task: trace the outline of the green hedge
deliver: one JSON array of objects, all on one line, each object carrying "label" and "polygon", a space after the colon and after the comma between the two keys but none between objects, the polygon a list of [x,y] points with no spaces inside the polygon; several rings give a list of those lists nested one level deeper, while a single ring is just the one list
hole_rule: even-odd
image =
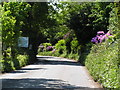
[{"label": "green hedge", "polygon": [[[69,54],[68,55],[65,43],[65,40],[63,39],[61,40],[59,40],[58,43],[55,44],[55,49],[57,49],[53,52],[54,51],[39,51],[38,49],[38,55],[48,56],[52,56],[63,57],[67,58],[72,59],[78,60],[79,59],[78,50],[80,49],[80,45],[79,47],[78,43],[76,39],[72,40],[71,45],[71,53]],[[75,48],[77,49],[74,49]]]},{"label": "green hedge", "polygon": [[118,57],[118,53],[119,49],[118,48],[120,39],[119,39],[114,42],[115,43],[110,44],[106,42],[102,43],[103,44],[94,45],[92,46],[91,51],[86,58],[85,64],[88,69],[89,70],[91,75],[93,76],[95,80],[99,82],[106,88],[120,88],[119,77],[119,71],[120,61]]},{"label": "green hedge", "polygon": [[28,58],[29,60],[28,55],[22,55],[18,54],[13,60],[11,57],[7,57],[3,60],[0,60],[0,63],[2,63],[1,66],[2,67],[1,71],[4,72],[9,72],[14,70],[19,69],[24,66],[28,64]]},{"label": "green hedge", "polygon": [[59,39],[58,43],[55,44],[55,49],[61,54],[65,53],[66,52],[66,48],[65,41],[64,39],[60,40]]}]

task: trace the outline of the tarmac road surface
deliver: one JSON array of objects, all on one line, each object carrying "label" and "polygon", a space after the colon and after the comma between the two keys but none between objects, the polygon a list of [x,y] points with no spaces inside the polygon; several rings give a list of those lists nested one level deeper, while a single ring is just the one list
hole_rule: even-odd
[{"label": "tarmac road surface", "polygon": [[37,56],[38,60],[39,61],[35,63],[24,67],[22,69],[0,75],[0,79],[2,79],[2,86],[3,90],[24,90],[38,90],[49,89],[53,90],[54,89],[65,89],[70,90],[68,89],[75,90],[95,90],[95,88],[99,88],[99,90],[103,89],[102,88],[102,86],[93,80],[91,76],[89,74],[85,66],[79,65],[81,64],[73,60],[58,57],[46,56]]}]

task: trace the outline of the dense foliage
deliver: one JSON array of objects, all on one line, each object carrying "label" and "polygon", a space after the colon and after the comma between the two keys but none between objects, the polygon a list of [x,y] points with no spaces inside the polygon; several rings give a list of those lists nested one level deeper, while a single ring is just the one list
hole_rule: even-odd
[{"label": "dense foliage", "polygon": [[2,22],[1,17],[3,12],[2,7],[0,4],[0,42],[2,38]]},{"label": "dense foliage", "polygon": [[113,9],[110,13],[109,25],[108,28],[110,29],[110,33],[111,31],[113,35],[112,37],[108,37],[110,38],[105,42],[97,45],[93,45],[89,54],[86,58],[85,64],[89,70],[91,74],[94,78],[97,81],[101,83],[102,83],[103,86],[107,88],[120,88],[120,83],[119,79],[120,81],[119,72],[120,68],[119,51],[119,47],[120,37],[119,39],[120,34],[119,32],[120,30],[118,18],[118,10],[119,12],[118,6],[114,8]]},{"label": "dense foliage", "polygon": [[[4,2],[3,4],[2,11],[3,11],[1,19],[2,21],[2,52],[3,56],[2,60],[0,60],[1,63],[2,61],[2,72],[8,72],[12,70],[18,69],[27,64],[28,64],[27,59],[28,61],[28,56],[27,56],[23,53],[24,54],[20,55],[20,52],[18,50],[18,39],[21,35],[22,31],[21,29],[24,24],[24,22],[23,22],[27,16],[27,14],[30,8],[30,5],[26,3],[18,2],[10,2],[8,3]],[[18,58],[20,57],[18,56],[22,56],[22,58]]]},{"label": "dense foliage", "polygon": [[5,45],[10,47],[15,45],[17,42],[19,35],[20,37],[20,32],[21,28],[24,23],[23,21],[27,16],[28,11],[30,7],[27,3],[21,3],[12,2],[8,3],[4,3],[4,12],[2,16],[2,34],[3,38],[2,36],[3,43],[5,43]]},{"label": "dense foliage", "polygon": [[93,45],[89,54],[86,58],[86,62],[85,63],[92,76],[93,76],[95,80],[101,83],[102,83],[103,86],[109,88],[119,88],[119,77],[118,79],[119,73],[119,66],[120,62],[118,58],[118,54],[119,48],[118,50],[119,41],[114,41],[116,42],[109,45],[108,43],[103,43],[99,45]]},{"label": "dense foliage", "polygon": [[[94,3],[90,2],[81,2],[83,3],[76,2],[72,3],[68,2],[57,3],[51,2],[50,3],[44,2],[4,2],[2,8],[0,8],[4,13],[0,19],[2,22],[2,31],[3,49],[2,47],[3,58],[0,62],[4,63],[3,64],[3,72],[5,72],[17,69],[27,64],[36,60],[37,53],[40,55],[48,55],[64,57],[77,60],[87,67],[95,80],[100,82],[104,87],[109,88],[118,88],[120,84],[118,80],[118,73],[120,62],[118,59],[118,47],[120,36],[120,19],[119,21],[120,15],[120,8],[119,3],[107,2],[98,2]],[[18,39],[20,36],[29,37],[29,48],[24,48],[18,47]],[[103,31],[105,35],[95,37],[98,31]],[[98,44],[91,43],[91,38],[93,43],[94,42]],[[112,36],[109,36],[111,32]]]},{"label": "dense foliage", "polygon": [[[64,23],[62,24],[66,24],[69,29],[69,32],[68,32],[64,35],[62,40],[58,41],[59,42],[55,44],[55,51],[39,52],[39,55],[44,55],[57,56],[64,57],[76,60],[80,62],[87,67],[93,77],[95,81],[97,81],[102,84],[104,88],[118,88],[120,87],[119,80],[120,79],[119,74],[119,68],[120,62],[118,58],[119,50],[118,48],[119,44],[119,38],[120,34],[119,31],[120,29],[118,21],[119,19],[118,20],[119,4],[117,3],[105,3],[99,2],[101,3],[66,3],[58,4],[57,8],[58,7],[63,15],[66,15],[62,18],[64,19]],[[90,41],[91,41],[97,44],[92,44]],[[65,8],[63,9],[62,7],[64,6]],[[62,13],[65,11],[66,11],[66,13]],[[64,40],[64,44],[62,44],[63,42]],[[102,34],[102,35],[99,34],[103,33]],[[93,36],[97,35],[96,36],[96,37]],[[65,48],[64,49],[64,50],[61,49]]]}]

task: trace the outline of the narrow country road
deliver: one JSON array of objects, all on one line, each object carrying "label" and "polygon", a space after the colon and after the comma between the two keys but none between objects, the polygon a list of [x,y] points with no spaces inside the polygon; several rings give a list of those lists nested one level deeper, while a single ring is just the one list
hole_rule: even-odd
[{"label": "narrow country road", "polygon": [[87,69],[83,66],[82,66],[78,63],[72,60],[67,59],[58,57],[46,56],[38,56],[36,57],[40,60],[39,61],[33,64],[23,67],[22,69],[0,75],[0,79],[2,79],[2,86],[3,90],[7,90],[5,89],[12,90],[20,90],[17,88],[24,88],[24,90],[32,89],[33,90],[38,89],[36,90],[41,90],[47,88],[52,90],[55,89],[69,89],[88,90],[90,88],[102,88],[99,84],[93,81],[91,77],[88,73]]}]

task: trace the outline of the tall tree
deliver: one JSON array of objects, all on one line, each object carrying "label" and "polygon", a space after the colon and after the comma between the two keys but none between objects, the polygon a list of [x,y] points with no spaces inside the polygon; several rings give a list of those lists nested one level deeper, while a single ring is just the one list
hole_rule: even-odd
[{"label": "tall tree", "polygon": [[2,46],[7,46],[4,48],[10,47],[12,51],[11,53],[14,59],[15,54],[15,50],[17,46],[17,42],[19,37],[21,33],[21,28],[23,25],[24,24],[23,21],[25,18],[26,16],[27,18],[27,14],[30,8],[30,5],[26,3],[20,2],[4,2],[3,5],[4,12],[2,16],[2,40],[4,45]]}]

